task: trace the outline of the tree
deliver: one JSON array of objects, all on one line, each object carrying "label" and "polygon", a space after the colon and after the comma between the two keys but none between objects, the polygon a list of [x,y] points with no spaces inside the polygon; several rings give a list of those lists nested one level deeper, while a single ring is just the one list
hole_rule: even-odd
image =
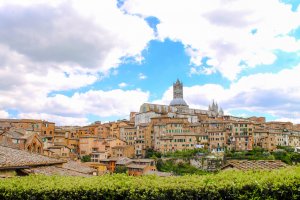
[{"label": "tree", "polygon": [[158,158],[161,158],[162,154],[160,152],[153,150],[155,149],[149,148],[147,150],[146,148],[145,158],[156,158],[154,157]]},{"label": "tree", "polygon": [[81,159],[82,162],[91,162],[91,156],[89,155],[84,155],[86,156],[82,156]]},{"label": "tree", "polygon": [[115,173],[127,173],[127,169],[126,166],[116,166],[115,171]]}]

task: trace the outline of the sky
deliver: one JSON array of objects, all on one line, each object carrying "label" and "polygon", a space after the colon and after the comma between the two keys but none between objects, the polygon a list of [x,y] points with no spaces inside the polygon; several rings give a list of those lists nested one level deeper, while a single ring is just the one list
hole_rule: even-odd
[{"label": "sky", "polygon": [[244,117],[263,116],[269,121],[289,121],[300,124],[300,0],[163,0],[92,0],[88,1],[76,0],[0,0],[0,118],[27,118],[42,119],[54,122],[58,125],[84,125],[97,121],[105,122],[128,118],[131,111],[139,111],[139,106],[146,102],[164,104],[168,105],[172,98],[172,85],[178,78],[184,83],[184,98],[191,108],[207,109],[208,105],[214,100],[223,108],[225,114]]}]

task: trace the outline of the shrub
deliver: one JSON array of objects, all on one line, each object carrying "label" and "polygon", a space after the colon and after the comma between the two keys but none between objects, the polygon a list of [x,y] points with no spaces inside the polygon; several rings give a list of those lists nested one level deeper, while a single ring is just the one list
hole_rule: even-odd
[{"label": "shrub", "polygon": [[128,199],[136,200],[157,199],[186,199],[251,199],[300,199],[300,167],[290,167],[285,169],[269,171],[250,171],[246,172],[236,171],[235,172],[229,171],[201,176],[193,175],[177,177],[166,177],[148,176],[134,177],[123,174],[107,175],[87,178],[81,177],[37,176],[17,177],[16,178],[4,179],[0,181],[0,199],[4,199],[24,200],[28,199],[33,200],[45,199],[49,200],[64,199]]}]

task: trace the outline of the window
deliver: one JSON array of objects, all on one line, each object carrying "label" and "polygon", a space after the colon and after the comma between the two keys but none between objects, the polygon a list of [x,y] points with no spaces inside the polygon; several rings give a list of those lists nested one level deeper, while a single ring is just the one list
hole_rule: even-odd
[{"label": "window", "polygon": [[11,141],[15,144],[19,144],[19,140],[18,139],[14,139]]}]

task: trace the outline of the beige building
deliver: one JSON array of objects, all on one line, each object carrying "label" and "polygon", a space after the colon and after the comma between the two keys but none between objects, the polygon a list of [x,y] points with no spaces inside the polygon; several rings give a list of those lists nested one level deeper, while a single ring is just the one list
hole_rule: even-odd
[{"label": "beige building", "polygon": [[135,156],[134,151],[134,146],[130,145],[123,145],[121,146],[115,146],[111,148],[112,150],[112,157],[124,157],[133,158]]},{"label": "beige building", "polygon": [[296,147],[300,147],[300,131],[298,131],[292,130],[294,131],[290,131],[289,138],[289,146]]},{"label": "beige building", "polygon": [[207,132],[208,136],[209,148],[210,151],[214,151],[218,152],[221,151],[221,152],[225,151],[227,144],[228,136],[228,132],[225,131],[227,130],[220,130],[214,129],[216,130],[208,130]]},{"label": "beige building", "polygon": [[43,154],[43,142],[40,136],[37,132],[31,131],[27,131],[23,129],[17,128],[10,128],[9,130],[1,131],[0,132],[0,144],[4,146],[11,147],[21,150],[27,150],[25,151],[36,153]]},{"label": "beige building", "polygon": [[254,126],[252,122],[244,121],[232,121],[231,123],[230,132],[228,136],[228,140],[229,144],[228,149],[231,150],[241,151],[246,150],[252,150],[253,148],[253,138]]}]

